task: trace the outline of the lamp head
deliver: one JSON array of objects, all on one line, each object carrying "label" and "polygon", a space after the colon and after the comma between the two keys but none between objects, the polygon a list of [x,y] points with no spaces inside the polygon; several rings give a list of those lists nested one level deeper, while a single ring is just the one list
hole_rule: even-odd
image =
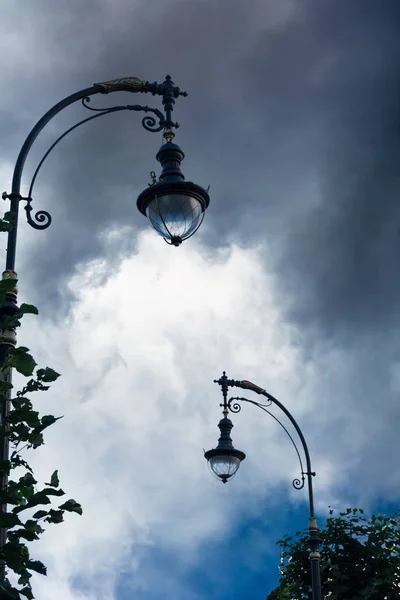
[{"label": "lamp head", "polygon": [[186,239],[192,236],[200,226],[209,203],[209,196],[207,191],[199,185],[186,181],[180,167],[184,154],[180,147],[171,140],[163,144],[159,150],[156,157],[163,167],[159,182],[154,182],[140,194],[137,200],[137,205],[140,212],[148,217],[154,229],[171,245],[178,246]]},{"label": "lamp head", "polygon": [[245,453],[234,448],[230,434],[233,427],[232,421],[224,413],[224,418],[220,420],[218,426],[221,433],[217,447],[204,453],[210,469],[215,476],[224,483],[233,478],[238,470],[241,463],[246,457]]}]

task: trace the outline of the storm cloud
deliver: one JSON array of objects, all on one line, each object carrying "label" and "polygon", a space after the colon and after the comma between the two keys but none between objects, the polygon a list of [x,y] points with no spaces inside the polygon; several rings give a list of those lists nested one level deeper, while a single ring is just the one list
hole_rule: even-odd
[{"label": "storm cloud", "polygon": [[[174,116],[181,124],[176,137],[186,155],[182,165],[186,178],[210,189],[211,204],[196,236],[178,249],[167,247],[136,209],[136,197],[148,184],[162,136],[142,129],[140,113],[124,112],[97,119],[70,134],[50,155],[38,177],[33,196],[34,209],[51,211],[54,224],[44,232],[32,231],[21,216],[17,264],[21,299],[40,305],[39,323],[22,328],[20,338],[43,360],[67,375],[57,393],[66,417],[37,467],[42,471],[63,466],[69,488],[86,504],[86,525],[72,526],[65,541],[52,533],[41,549],[52,562],[53,576],[41,589],[44,598],[51,598],[62,580],[63,598],[123,597],[130,584],[139,597],[151,598],[156,557],[160,556],[162,580],[177,598],[249,600],[246,591],[218,588],[225,577],[234,586],[236,566],[207,579],[201,549],[220,542],[230,528],[240,551],[240,534],[250,518],[255,520],[254,531],[265,531],[264,506],[271,506],[272,521],[283,519],[278,501],[292,471],[291,454],[275,431],[267,431],[256,415],[235,417],[234,437],[248,454],[247,465],[229,494],[214,489],[198,470],[202,444],[214,443],[219,397],[211,382],[225,367],[231,377],[253,379],[287,404],[302,424],[315,462],[318,509],[353,502],[374,508],[381,497],[397,503],[400,407],[399,281],[397,270],[400,249],[399,168],[399,128],[400,8],[397,0],[108,0],[20,3],[4,0],[0,28],[2,99],[0,109],[0,172],[4,190],[10,191],[13,164],[26,135],[37,120],[58,100],[93,83],[132,75],[161,82],[168,73],[189,95],[176,101]],[[89,113],[79,104],[58,115],[40,135],[25,166],[24,191],[41,156],[58,135]],[[140,102],[161,108],[158,97],[121,93],[91,98],[93,108]],[[270,568],[277,561],[271,538],[262,548],[259,538],[248,550],[250,557],[264,556]],[[260,563],[253,575],[264,574],[257,592],[274,583]],[[288,512],[299,506],[289,493],[283,497]],[[112,515],[100,534],[96,524],[105,515]],[[81,568],[88,553],[92,558],[86,574]],[[283,534],[271,525],[269,537]],[[116,498],[113,485],[126,491]],[[107,546],[115,552],[110,566]]]}]

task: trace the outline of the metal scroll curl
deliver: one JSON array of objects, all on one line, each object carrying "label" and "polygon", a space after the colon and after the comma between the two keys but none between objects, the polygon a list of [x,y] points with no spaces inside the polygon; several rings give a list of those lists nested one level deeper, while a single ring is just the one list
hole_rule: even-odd
[{"label": "metal scroll curl", "polygon": [[[164,128],[165,122],[164,118],[161,112],[162,111],[157,111],[162,116],[160,117],[159,115],[159,120],[158,124],[156,120],[154,117],[150,116],[145,116],[142,120],[142,125],[147,131],[154,132],[158,132],[162,130]],[[156,109],[152,109],[153,111],[158,110]]]},{"label": "metal scroll curl", "polygon": [[299,478],[295,478],[292,482],[293,487],[297,490],[300,490],[304,488],[305,482],[305,478],[303,473],[302,476],[301,481]]},{"label": "metal scroll curl", "polygon": [[142,119],[142,125],[147,131],[154,132],[159,132],[165,127],[166,123],[165,115],[158,109],[147,106],[137,105],[132,105],[120,106],[105,108],[95,108],[89,105],[91,99],[90,97],[86,97],[81,100],[83,106],[90,111],[103,114],[106,114],[123,110],[130,110],[138,112],[142,111],[145,112],[150,112],[156,115],[157,119],[153,116],[147,116]]},{"label": "metal scroll curl", "polygon": [[230,398],[227,403],[228,410],[233,413],[238,413],[241,411],[242,407],[236,400],[236,398]]},{"label": "metal scroll curl", "polygon": [[31,214],[33,210],[32,205],[31,207],[32,198],[28,198],[26,203],[25,209],[27,216],[27,221],[34,229],[41,230],[47,229],[51,225],[52,219],[51,214],[44,210],[38,211],[34,214],[33,219]]},{"label": "metal scroll curl", "polygon": [[32,217],[32,194],[34,185],[38,174],[44,162],[50,153],[59,143],[64,137],[81,125],[104,115],[127,110],[138,111],[151,112],[156,115],[158,121],[152,116],[145,117],[142,121],[143,126],[147,131],[158,132],[164,128],[166,123],[164,114],[159,110],[147,106],[135,105],[118,106],[106,108],[94,108],[88,105],[90,101],[90,97],[84,97],[81,102],[84,107],[94,113],[96,113],[80,121],[72,126],[57,138],[55,142],[50,146],[40,161],[33,175],[29,189],[28,197],[23,199],[27,201],[25,208],[28,222],[34,229],[43,230],[50,226],[52,219],[51,215],[46,211],[38,211]]},{"label": "metal scroll curl", "polygon": [[104,112],[110,109],[105,108],[94,108],[88,105],[91,101],[91,98],[87,96],[87,97],[82,98],[81,102],[84,107],[89,110],[95,112]]}]

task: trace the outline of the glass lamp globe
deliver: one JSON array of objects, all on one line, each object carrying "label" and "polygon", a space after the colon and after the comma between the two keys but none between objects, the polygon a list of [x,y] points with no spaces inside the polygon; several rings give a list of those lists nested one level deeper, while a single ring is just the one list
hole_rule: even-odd
[{"label": "glass lamp globe", "polygon": [[[245,456],[242,452],[233,449],[233,454],[232,451],[222,453],[214,454],[208,457],[208,464],[211,471],[214,475],[224,483],[233,478],[239,469],[241,462]],[[205,454],[215,453],[215,450]]]},{"label": "glass lamp globe", "polygon": [[191,195],[184,193],[173,193],[169,194],[157,195],[148,203],[146,210],[146,214],[155,230],[171,244],[177,246],[184,240],[188,238],[195,233],[201,224],[204,216],[204,211],[202,205],[198,199]]},{"label": "glass lamp globe", "polygon": [[154,229],[171,245],[178,246],[195,233],[201,224],[210,201],[208,191],[193,182],[186,181],[180,167],[181,162],[184,157],[184,153],[178,145],[170,141],[162,145],[156,156],[162,166],[162,170],[158,183],[153,172],[153,182],[139,196],[137,200],[137,207],[142,214],[148,217]]},{"label": "glass lamp globe", "polygon": [[234,448],[230,434],[233,427],[233,423],[227,416],[227,409],[224,407],[223,417],[218,424],[221,433],[219,438],[217,447],[204,453],[210,469],[215,476],[224,483],[233,478],[239,468],[241,462],[246,457],[245,453]]}]

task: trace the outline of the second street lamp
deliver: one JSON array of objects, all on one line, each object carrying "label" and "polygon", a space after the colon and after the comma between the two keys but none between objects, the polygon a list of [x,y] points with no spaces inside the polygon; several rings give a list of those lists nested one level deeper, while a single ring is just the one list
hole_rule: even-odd
[{"label": "second street lamp", "polygon": [[[246,455],[241,451],[234,448],[230,435],[233,425],[228,416],[229,412],[236,413],[240,412],[241,408],[240,402],[245,402],[254,405],[268,414],[278,422],[284,430],[293,444],[299,460],[301,472],[301,479],[296,478],[293,482],[294,489],[303,489],[307,478],[309,503],[309,540],[311,569],[312,595],[313,600],[323,600],[322,596],[320,566],[320,541],[319,532],[315,515],[312,479],[315,475],[311,468],[311,461],[307,445],[302,432],[294,418],[284,405],[265,390],[251,382],[228,379],[224,371],[222,377],[214,382],[221,386],[223,401],[220,405],[223,409],[223,416],[218,425],[221,432],[217,447],[204,453],[210,469],[219,480],[226,483],[234,477]],[[297,433],[303,448],[306,466],[304,471],[302,457],[292,436],[283,423],[272,413],[268,409],[272,404],[276,405],[286,416],[292,424]],[[232,397],[228,399],[228,392],[230,387],[236,387],[252,391],[267,398],[266,404],[262,404],[244,397]]]},{"label": "second street lamp", "polygon": [[[156,156],[161,165],[161,172],[158,183],[155,173],[152,171],[152,183],[138,196],[137,205],[140,212],[148,217],[155,230],[171,245],[177,246],[196,232],[201,223],[209,203],[209,193],[199,185],[186,181],[180,167],[184,154],[178,145],[173,142],[175,136],[174,131],[180,125],[172,120],[172,113],[176,98],[188,95],[173,83],[171,76],[167,76],[162,84],[145,81],[135,77],[129,77],[96,84],[68,96],[56,104],[36,123],[23,144],[18,156],[14,169],[10,194],[4,191],[2,198],[10,201],[10,207],[5,220],[10,225],[6,255],[6,266],[2,278],[11,280],[11,289],[6,294],[5,302],[0,308],[0,370],[11,348],[16,346],[15,328],[9,324],[19,312],[17,304],[17,276],[15,269],[19,206],[23,201],[28,223],[37,230],[45,230],[52,222],[51,214],[41,209],[32,215],[33,189],[38,173],[49,154],[67,135],[81,125],[103,116],[122,111],[144,112],[150,114],[143,117],[142,126],[149,132],[163,132],[164,142]],[[68,129],[51,145],[40,161],[33,175],[27,196],[23,197],[21,193],[21,184],[24,165],[34,142],[47,124],[62,110],[79,101],[91,114]],[[137,94],[142,93],[161,96],[164,111],[144,105],[125,105],[102,108],[95,108],[90,105],[91,96],[114,93],[120,91]],[[4,466],[9,459],[9,439],[4,435],[0,448],[0,464]],[[1,421],[6,422],[10,411],[10,394],[4,403],[0,415]],[[4,467],[0,483],[0,489],[6,490],[8,478]],[[6,544],[6,529],[2,528],[0,532],[0,549]],[[0,563],[0,582],[4,581],[5,576],[4,563]],[[3,502],[0,506],[0,514],[4,514],[8,508]],[[11,373],[7,373],[7,379],[11,383]]]}]

